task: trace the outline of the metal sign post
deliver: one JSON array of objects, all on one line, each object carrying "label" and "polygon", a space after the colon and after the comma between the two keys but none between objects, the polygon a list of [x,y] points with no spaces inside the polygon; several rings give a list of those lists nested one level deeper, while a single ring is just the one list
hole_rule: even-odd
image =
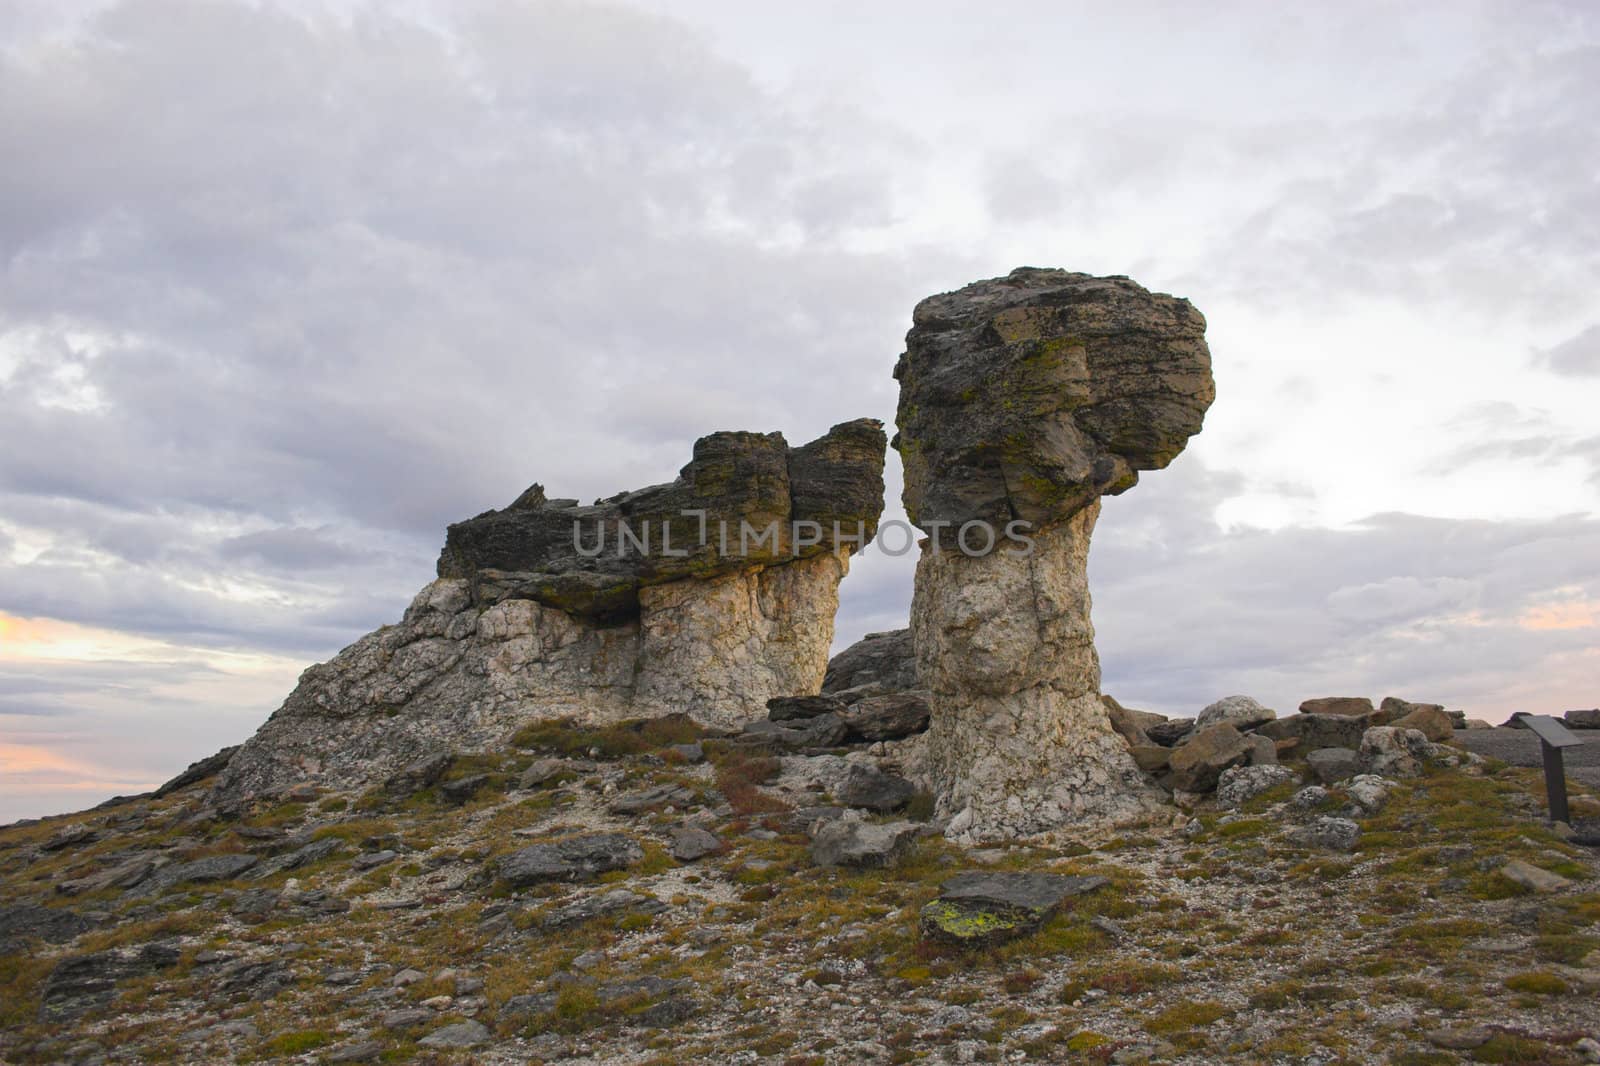
[{"label": "metal sign post", "polygon": [[1552,821],[1570,824],[1562,748],[1580,745],[1584,742],[1569,732],[1563,724],[1552,716],[1517,715],[1525,726],[1540,739],[1550,817]]}]

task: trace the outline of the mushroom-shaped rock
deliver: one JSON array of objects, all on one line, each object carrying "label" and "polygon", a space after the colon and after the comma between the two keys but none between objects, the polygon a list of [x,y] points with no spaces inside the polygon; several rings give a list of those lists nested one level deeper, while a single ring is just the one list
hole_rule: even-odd
[{"label": "mushroom-shaped rock", "polygon": [[950,835],[968,841],[1026,835],[1071,823],[1137,821],[1163,802],[1134,762],[1101,701],[1086,574],[1088,547],[1103,494],[1125,491],[1141,471],[1166,467],[1198,430],[1214,394],[1203,316],[1185,300],[1149,291],[1128,279],[1027,268],[921,301],[895,374],[901,386],[895,441],[905,468],[904,503],[910,519],[928,534],[918,568],[911,620],[919,686],[932,692],[926,766]]}]

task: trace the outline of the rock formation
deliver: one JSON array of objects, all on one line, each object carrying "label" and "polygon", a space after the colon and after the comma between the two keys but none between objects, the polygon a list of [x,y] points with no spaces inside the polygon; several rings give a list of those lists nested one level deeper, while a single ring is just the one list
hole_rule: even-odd
[{"label": "rock formation", "polygon": [[537,484],[508,507],[450,526],[435,581],[418,593],[399,624],[368,634],[327,663],[309,668],[282,707],[231,759],[215,790],[223,803],[305,781],[337,780],[343,786],[378,781],[429,752],[489,750],[529,721],[569,716],[592,723],[681,712],[704,725],[727,728],[764,715],[768,698],[819,691],[832,637],[838,587],[852,554],[872,538],[882,507],[885,437],[879,422],[862,420],[839,425],[817,441],[791,449],[780,434],[717,433],[696,442],[693,458],[676,481],[580,506],[575,500],[551,500]]},{"label": "rock formation", "polygon": [[1101,698],[1086,576],[1087,553],[1102,496],[1133,487],[1140,471],[1166,467],[1198,430],[1214,394],[1203,317],[1186,300],[1151,293],[1128,279],[1026,268],[920,302],[895,374],[901,385],[895,443],[905,466],[904,502],[910,519],[927,534],[917,572],[912,621],[919,687],[932,691],[933,715],[927,738],[927,770],[952,837],[975,840],[1031,834],[1074,822],[1137,820],[1160,802],[1112,726]]}]

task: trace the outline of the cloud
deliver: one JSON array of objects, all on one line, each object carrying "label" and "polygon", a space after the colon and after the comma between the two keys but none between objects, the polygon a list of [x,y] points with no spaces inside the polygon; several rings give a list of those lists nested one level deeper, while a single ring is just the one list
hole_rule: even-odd
[{"label": "cloud", "polygon": [[1535,365],[1558,374],[1577,377],[1600,376],[1600,325],[1592,325],[1558,345],[1535,354]]}]

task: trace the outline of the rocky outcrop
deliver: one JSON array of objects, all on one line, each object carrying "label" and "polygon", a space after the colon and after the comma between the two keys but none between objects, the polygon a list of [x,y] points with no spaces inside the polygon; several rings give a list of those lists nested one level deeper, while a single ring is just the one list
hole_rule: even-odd
[{"label": "rocky outcrop", "polygon": [[720,433],[701,439],[678,481],[581,507],[571,500],[548,500],[536,485],[511,505],[450,527],[436,580],[418,594],[399,623],[368,634],[327,663],[309,668],[281,708],[228,762],[215,787],[224,804],[310,780],[351,788],[382,780],[442,750],[491,750],[528,722],[569,716],[590,723],[682,713],[707,726],[732,728],[762,715],[768,698],[819,691],[826,667],[840,582],[852,554],[871,538],[881,511],[884,435],[878,422],[845,423],[813,443],[790,449],[779,434]]},{"label": "rocky outcrop", "polygon": [[1162,803],[1114,729],[1100,694],[1085,566],[1100,495],[1131,488],[1140,471],[1165,467],[1195,434],[1214,395],[1203,318],[1187,301],[1147,291],[1130,280],[1027,268],[919,303],[895,375],[901,384],[895,443],[905,467],[904,503],[911,520],[926,533],[911,616],[919,686],[932,692],[926,763],[940,813],[950,817],[949,834],[972,840],[1030,834],[1076,822],[1137,820]]}]

